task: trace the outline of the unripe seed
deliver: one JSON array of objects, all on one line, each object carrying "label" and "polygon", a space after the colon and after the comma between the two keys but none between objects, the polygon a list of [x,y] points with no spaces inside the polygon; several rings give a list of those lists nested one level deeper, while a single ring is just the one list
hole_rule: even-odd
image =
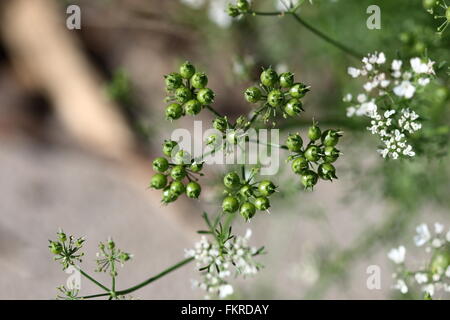
[{"label": "unripe seed", "polygon": [[302,184],[308,189],[312,189],[316,184],[318,180],[318,175],[314,172],[310,170],[307,170],[302,173],[301,180]]},{"label": "unripe seed", "polygon": [[49,246],[50,251],[54,254],[60,254],[62,251],[62,246],[59,242],[53,241],[52,241]]},{"label": "unripe seed", "polygon": [[300,100],[293,98],[294,99],[290,99],[285,106],[284,111],[290,116],[295,116],[299,114],[302,110],[302,104]]},{"label": "unripe seed", "polygon": [[286,144],[286,145],[290,151],[295,152],[300,152],[302,147],[303,143],[301,136],[297,133],[295,134],[290,134],[287,139]]},{"label": "unripe seed", "polygon": [[276,186],[269,180],[264,180],[260,182],[258,186],[258,190],[262,196],[269,196],[275,192],[276,190]]},{"label": "unripe seed", "polygon": [[280,86],[284,88],[288,88],[292,86],[294,83],[294,74],[290,72],[285,72],[280,75]]},{"label": "unripe seed", "polygon": [[320,148],[314,145],[310,146],[305,150],[305,157],[308,161],[315,162],[319,160],[320,158]]},{"label": "unripe seed", "polygon": [[303,157],[297,157],[292,163],[292,169],[295,174],[301,174],[304,170],[308,169],[308,161]]},{"label": "unripe seed", "polygon": [[262,84],[268,87],[273,87],[277,85],[278,83],[278,76],[276,72],[271,68],[264,70],[261,74],[260,79]]},{"label": "unripe seed", "polygon": [[241,216],[247,221],[251,219],[255,214],[256,213],[256,209],[255,205],[249,202],[246,202],[241,205],[240,212]]},{"label": "unripe seed", "polygon": [[338,143],[340,135],[338,132],[339,131],[331,130],[327,130],[322,133],[321,141],[322,140],[323,145],[328,146],[332,146],[334,147]]},{"label": "unripe seed", "polygon": [[295,84],[290,88],[289,93],[293,98],[300,98],[304,97],[307,92],[309,91],[304,84],[300,83],[296,83],[298,84]]},{"label": "unripe seed", "polygon": [[332,164],[328,163],[324,163],[318,166],[318,175],[324,180],[330,180],[330,182],[333,178],[337,178],[336,175],[336,171],[335,167]]},{"label": "unripe seed", "polygon": [[314,125],[310,127],[308,131],[308,136],[311,141],[315,141],[319,139],[321,136],[321,132],[320,128]]},{"label": "unripe seed", "polygon": [[163,145],[163,150],[162,150],[165,155],[169,157],[172,157],[172,152],[174,149],[174,148],[178,146],[178,143],[174,141],[170,140],[166,140]]},{"label": "unripe seed", "polygon": [[262,94],[260,89],[257,87],[251,87],[247,89],[246,89],[244,93],[245,98],[248,102],[253,103],[260,101],[261,97]]},{"label": "unripe seed", "polygon": [[239,191],[240,194],[244,197],[248,198],[253,196],[253,188],[249,185],[244,185]]},{"label": "unripe seed", "polygon": [[243,12],[248,12],[250,8],[250,5],[248,1],[246,0],[237,0],[236,5],[237,9]]},{"label": "unripe seed", "polygon": [[165,187],[167,183],[167,179],[166,175],[159,173],[153,176],[150,183],[150,187],[156,189],[161,189]]},{"label": "unripe seed", "polygon": [[190,198],[197,199],[200,195],[201,191],[201,187],[197,182],[191,181],[193,182],[189,182],[186,187],[186,195]]},{"label": "unripe seed", "polygon": [[190,100],[184,104],[184,109],[186,113],[186,114],[191,115],[193,116],[198,114],[202,109],[202,105],[201,104],[198,100],[193,99],[191,100]]},{"label": "unripe seed", "polygon": [[197,99],[201,104],[206,105],[213,103],[215,95],[213,91],[212,90],[208,88],[203,88],[205,89],[200,89],[197,94]]},{"label": "unripe seed", "polygon": [[186,175],[186,171],[183,165],[177,165],[172,168],[170,172],[171,177],[175,180],[182,180]]},{"label": "unripe seed", "polygon": [[236,172],[231,172],[227,174],[226,174],[223,181],[225,186],[228,188],[235,188],[239,186],[240,186],[240,178]]},{"label": "unripe seed", "polygon": [[187,79],[191,78],[194,74],[195,72],[195,68],[188,60],[181,65],[179,70],[180,74],[183,78]]},{"label": "unripe seed", "polygon": [[259,197],[255,199],[255,207],[259,210],[263,211],[269,209],[270,207],[270,202],[268,198],[266,197]]},{"label": "unripe seed", "polygon": [[334,147],[328,146],[324,148],[324,161],[330,163],[331,163],[335,162],[338,158],[340,154],[340,151]]},{"label": "unripe seed", "polygon": [[190,166],[190,170],[193,172],[197,173],[201,171],[203,167],[203,163],[201,162],[193,162]]},{"label": "unripe seed", "polygon": [[238,199],[234,197],[228,196],[223,200],[222,207],[223,211],[227,213],[232,213],[236,212],[239,207],[239,203]]},{"label": "unripe seed", "polygon": [[175,90],[175,98],[178,102],[182,104],[190,100],[192,96],[192,92],[187,87],[183,86],[181,86]]},{"label": "unripe seed", "polygon": [[166,204],[176,201],[178,197],[178,195],[174,194],[170,189],[170,187],[166,187],[163,191],[163,195],[162,202]]},{"label": "unripe seed", "polygon": [[217,117],[219,118],[214,119],[213,124],[213,128],[219,131],[224,132],[225,132],[228,127],[228,123],[226,119],[221,117]]},{"label": "unripe seed", "polygon": [[165,83],[168,90],[174,90],[181,86],[182,84],[182,78],[180,74],[176,73],[172,73],[170,74],[165,76]]},{"label": "unripe seed", "polygon": [[173,181],[170,186],[170,190],[173,194],[180,195],[185,192],[185,188],[184,184],[180,181]]},{"label": "unripe seed", "polygon": [[282,91],[277,89],[274,89],[268,94],[267,101],[268,102],[270,106],[275,107],[280,106],[284,101],[284,95]]},{"label": "unripe seed", "polygon": [[239,9],[235,6],[231,4],[229,4],[227,10],[227,14],[232,17],[236,17],[240,15],[240,13]]},{"label": "unripe seed", "polygon": [[431,9],[435,6],[436,2],[436,0],[423,0],[423,7],[426,9]]},{"label": "unripe seed", "polygon": [[200,72],[196,72],[191,78],[191,84],[194,88],[199,89],[205,88],[208,82],[208,78],[205,73]]},{"label": "unripe seed", "polygon": [[167,170],[169,167],[169,163],[167,159],[162,157],[161,157],[154,159],[152,163],[154,171],[163,172]]},{"label": "unripe seed", "polygon": [[167,107],[165,112],[167,120],[176,120],[180,118],[183,114],[183,110],[182,106],[176,103],[173,103],[168,106]]}]

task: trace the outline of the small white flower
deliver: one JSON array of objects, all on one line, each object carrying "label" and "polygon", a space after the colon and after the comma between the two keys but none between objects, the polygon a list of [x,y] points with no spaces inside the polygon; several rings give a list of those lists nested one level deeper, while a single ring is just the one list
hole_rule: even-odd
[{"label": "small white flower", "polygon": [[373,83],[372,82],[368,82],[364,84],[363,87],[367,92],[370,92],[374,87]]},{"label": "small white flower", "polygon": [[422,289],[423,291],[427,293],[431,296],[433,296],[435,291],[435,286],[433,284],[429,284],[425,286]]},{"label": "small white flower", "polygon": [[349,67],[347,71],[349,75],[353,77],[354,78],[356,78],[360,76],[361,72],[362,71],[353,67]]},{"label": "small white flower", "polygon": [[426,64],[422,63],[421,59],[417,57],[416,58],[412,58],[410,61],[410,64],[414,72],[419,74],[424,73],[427,71],[427,67]]},{"label": "small white flower", "polygon": [[399,290],[402,294],[406,294],[408,292],[408,288],[404,280],[400,279],[398,279],[396,284],[392,287],[395,289]]},{"label": "small white flower", "polygon": [[418,74],[424,74],[422,73],[429,74],[434,74],[433,64],[436,63],[430,60],[426,63],[423,63],[421,59],[417,57],[416,58],[412,58],[410,61],[411,66],[414,72]]},{"label": "small white flower", "polygon": [[399,246],[398,248],[394,248],[389,251],[388,254],[388,258],[394,262],[394,263],[399,264],[403,263],[405,259],[406,250],[404,246]]},{"label": "small white flower", "polygon": [[394,59],[391,66],[392,70],[396,71],[400,71],[401,69],[401,67],[403,62],[400,60],[396,60]]},{"label": "small white flower", "polygon": [[416,246],[420,247],[421,246],[428,242],[431,238],[431,236],[427,225],[425,224],[420,224],[416,229],[417,234],[414,238],[414,243],[415,241]]},{"label": "small white flower", "polygon": [[230,284],[226,284],[219,287],[219,297],[221,298],[225,298],[230,295],[233,294],[234,290],[232,286]]},{"label": "small white flower", "polygon": [[427,274],[423,273],[416,273],[415,275],[415,279],[418,284],[422,284],[428,282],[428,278]]},{"label": "small white flower", "polygon": [[384,53],[382,52],[380,52],[377,59],[376,63],[379,64],[384,64],[386,62],[386,58]]},{"label": "small white flower", "polygon": [[[382,80],[380,83],[381,87],[385,88],[389,86],[390,82],[389,80]],[[380,95],[382,95],[382,94],[380,91]]]},{"label": "small white flower", "polygon": [[441,277],[440,274],[435,273],[435,274],[432,275],[432,280],[436,282],[440,280]]},{"label": "small white flower", "polygon": [[359,103],[363,103],[367,101],[367,95],[365,94],[360,94],[357,96],[357,100]]},{"label": "small white flower", "polygon": [[434,239],[433,239],[431,244],[434,248],[438,248],[442,246],[442,241],[440,239],[436,238]]},{"label": "small white flower", "polygon": [[410,81],[406,80],[403,80],[400,85],[396,86],[393,90],[396,95],[402,97],[406,97],[404,98],[408,99],[412,98],[415,92],[416,88],[412,85]]},{"label": "small white flower", "polygon": [[440,223],[435,223],[434,226],[434,232],[437,234],[439,234],[443,232],[444,230],[444,225]]},{"label": "small white flower", "polygon": [[343,99],[344,102],[351,102],[353,97],[353,96],[349,93],[345,95]]},{"label": "small white flower", "polygon": [[389,118],[397,112],[394,110],[388,110],[384,113],[384,117],[387,118]]},{"label": "small white flower", "polygon": [[352,117],[355,113],[356,112],[356,108],[352,106],[350,107],[348,107],[347,110],[346,116],[348,117]]},{"label": "small white flower", "polygon": [[419,78],[418,80],[418,84],[422,86],[425,86],[429,84],[430,83],[430,79],[428,78]]}]

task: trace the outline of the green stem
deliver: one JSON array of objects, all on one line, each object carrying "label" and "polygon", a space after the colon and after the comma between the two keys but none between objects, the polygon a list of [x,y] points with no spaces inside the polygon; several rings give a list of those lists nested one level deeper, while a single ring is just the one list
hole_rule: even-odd
[{"label": "green stem", "polygon": [[333,39],[303,20],[295,11],[297,10],[288,10],[290,11],[283,12],[277,11],[279,12],[265,12],[251,11],[249,14],[260,16],[283,16],[288,14],[292,16],[294,19],[308,30],[325,41],[331,44],[350,55],[358,59],[362,59],[362,55],[352,49],[337,41]]},{"label": "green stem", "polygon": [[181,267],[189,263],[195,259],[191,257],[190,257],[170,267],[156,275],[142,282],[141,283],[127,289],[119,291],[116,291],[117,295],[123,295],[128,294],[141,288],[155,281],[171,272],[176,270]]},{"label": "green stem", "polygon": [[81,274],[88,279],[104,290],[108,292],[111,290],[109,289],[105,286],[93,278],[85,272],[78,267],[77,267]]},{"label": "green stem", "polygon": [[297,13],[293,12],[289,12],[294,18],[297,22],[301,24],[310,31],[327,42],[331,44],[345,52],[350,55],[358,59],[362,59],[362,55],[358,53],[352,49],[333,39],[328,36],[312,26],[303,20]]},{"label": "green stem", "polygon": [[267,12],[251,11],[249,14],[256,16],[283,16],[283,15],[288,12],[273,11],[275,12]]},{"label": "green stem", "polygon": [[116,281],[116,268],[114,259],[112,259],[111,262],[111,269],[112,275],[111,273],[112,281],[112,287],[111,289],[112,293],[115,293]]},{"label": "green stem", "polygon": [[248,141],[253,142],[259,144],[264,144],[264,145],[278,148],[286,150],[288,150],[288,147],[285,145],[276,144],[272,143],[263,143],[258,140],[254,140],[252,139]]},{"label": "green stem", "polygon": [[88,299],[95,298],[99,297],[108,296],[111,294],[109,293],[99,293],[101,294],[96,294],[85,296],[79,297],[82,299]]}]

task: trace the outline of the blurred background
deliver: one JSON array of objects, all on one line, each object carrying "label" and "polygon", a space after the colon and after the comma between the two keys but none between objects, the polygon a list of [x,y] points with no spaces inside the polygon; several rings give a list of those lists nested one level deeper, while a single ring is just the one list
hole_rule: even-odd
[{"label": "blurred background", "polygon": [[[183,259],[183,250],[197,242],[203,209],[215,214],[219,209],[221,168],[206,168],[207,178],[203,178],[204,195],[201,201],[182,199],[166,207],[160,204],[160,191],[146,189],[152,173],[151,159],[161,154],[161,145],[175,128],[191,128],[193,120],[187,117],[172,123],[164,120],[164,75],[176,69],[179,63],[189,60],[208,74],[211,88],[217,93],[216,108],[233,119],[252,110],[241,95],[245,88],[255,83],[262,66],[294,71],[297,79],[312,87],[305,100],[306,113],[301,118],[280,123],[283,134],[305,130],[315,117],[324,127],[338,127],[345,132],[340,148],[344,155],[337,162],[339,180],[332,183],[320,183],[312,193],[302,191],[299,180],[282,167],[276,182],[285,187],[272,205],[272,214],[259,216],[248,225],[236,219],[236,229],[244,232],[248,226],[253,230],[252,245],[266,247],[268,254],[259,258],[266,267],[257,277],[238,282],[233,298],[246,299],[380,299],[418,297],[414,291],[403,297],[391,289],[393,267],[385,256],[389,249],[400,244],[411,247],[415,226],[421,222],[440,222],[450,227],[448,134],[450,98],[448,77],[441,77],[426,97],[428,128],[442,128],[440,135],[431,135],[418,145],[419,155],[410,161],[383,161],[376,152],[378,141],[366,129],[366,119],[347,119],[342,95],[362,85],[347,75],[347,66],[359,66],[358,61],[326,43],[288,17],[249,17],[233,21],[224,13],[228,0],[3,0],[0,5],[0,270],[0,299],[53,299],[56,287],[65,283],[67,276],[53,260],[46,245],[60,226],[68,233],[87,237],[85,270],[93,270],[97,242],[112,236],[120,248],[134,254],[134,260],[119,272],[119,288],[128,287]],[[422,8],[422,1],[319,0],[301,5],[300,16],[331,37],[362,53],[382,51],[390,58],[428,55],[431,59],[441,62],[449,59],[450,31],[441,38],[434,33],[438,22]],[[137,299],[202,299],[203,292],[192,289],[190,279],[198,278],[195,266],[189,265],[134,293]],[[66,9],[71,3],[81,7],[81,30],[67,30]],[[381,6],[381,30],[366,29],[367,7],[372,4]],[[378,265],[381,269],[381,290],[368,290],[366,284],[368,265]],[[254,5],[262,11],[272,11],[281,5],[275,0],[255,0]],[[85,280],[81,285],[84,293],[97,293]],[[207,124],[212,118],[203,111],[199,117]],[[422,256],[408,252],[418,264]]]}]

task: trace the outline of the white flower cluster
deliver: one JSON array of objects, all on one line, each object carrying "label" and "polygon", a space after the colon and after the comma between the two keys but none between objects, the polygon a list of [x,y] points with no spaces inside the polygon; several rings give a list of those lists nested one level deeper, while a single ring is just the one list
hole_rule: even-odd
[{"label": "white flower cluster", "polygon": [[408,282],[411,285],[416,284],[421,286],[422,291],[432,296],[439,290],[450,293],[450,229],[445,234],[443,225],[439,223],[434,223],[434,233],[431,233],[427,225],[423,223],[416,228],[416,234],[414,237],[414,242],[417,247],[425,247],[425,251],[432,254],[430,262],[425,265],[418,271],[410,271],[406,269],[405,262],[406,250],[404,246],[400,246],[392,249],[388,252],[388,258],[398,265],[398,271],[392,275],[397,280],[393,288],[398,290],[405,295],[409,291]]},{"label": "white flower cluster", "polygon": [[[409,60],[410,67],[401,69],[404,63],[400,60],[393,60],[390,65],[386,68],[387,60],[385,54],[375,52],[362,59],[362,65],[360,69],[352,67],[348,67],[348,74],[354,78],[365,77],[369,80],[363,84],[363,93],[357,94],[355,100],[351,94],[344,96],[344,101],[353,104],[347,108],[347,117],[366,116],[371,118],[371,126],[367,128],[373,134],[379,135],[384,147],[378,151],[385,158],[397,159],[401,156],[411,157],[416,154],[407,140],[409,135],[421,129],[417,113],[404,106],[415,96],[419,88],[427,86],[434,75],[433,61],[423,62],[421,58],[413,58]],[[387,106],[381,110],[380,105]]]},{"label": "white flower cluster", "polygon": [[204,235],[199,242],[195,244],[195,249],[186,249],[186,256],[195,258],[197,268],[203,269],[202,277],[202,281],[193,280],[193,285],[207,291],[205,298],[209,299],[212,296],[218,296],[224,298],[234,293],[233,287],[228,283],[227,279],[233,275],[239,275],[246,276],[256,274],[262,266],[254,261],[253,257],[258,254],[258,248],[248,246],[248,241],[251,236],[251,231],[249,228],[244,237],[240,236],[235,236],[224,244],[223,248],[220,248],[218,244],[210,242]]},{"label": "white flower cluster", "polygon": [[410,134],[421,129],[422,128],[422,124],[416,121],[419,117],[415,112],[408,109],[401,109],[399,113],[399,117],[393,117],[398,113],[393,109],[385,111],[381,116],[376,109],[370,112],[371,122],[371,126],[367,129],[373,134],[378,134],[383,144],[383,148],[378,150],[378,151],[384,158],[389,157],[393,159],[398,159],[400,155],[412,157],[416,155],[412,147],[407,141],[406,134]]}]

